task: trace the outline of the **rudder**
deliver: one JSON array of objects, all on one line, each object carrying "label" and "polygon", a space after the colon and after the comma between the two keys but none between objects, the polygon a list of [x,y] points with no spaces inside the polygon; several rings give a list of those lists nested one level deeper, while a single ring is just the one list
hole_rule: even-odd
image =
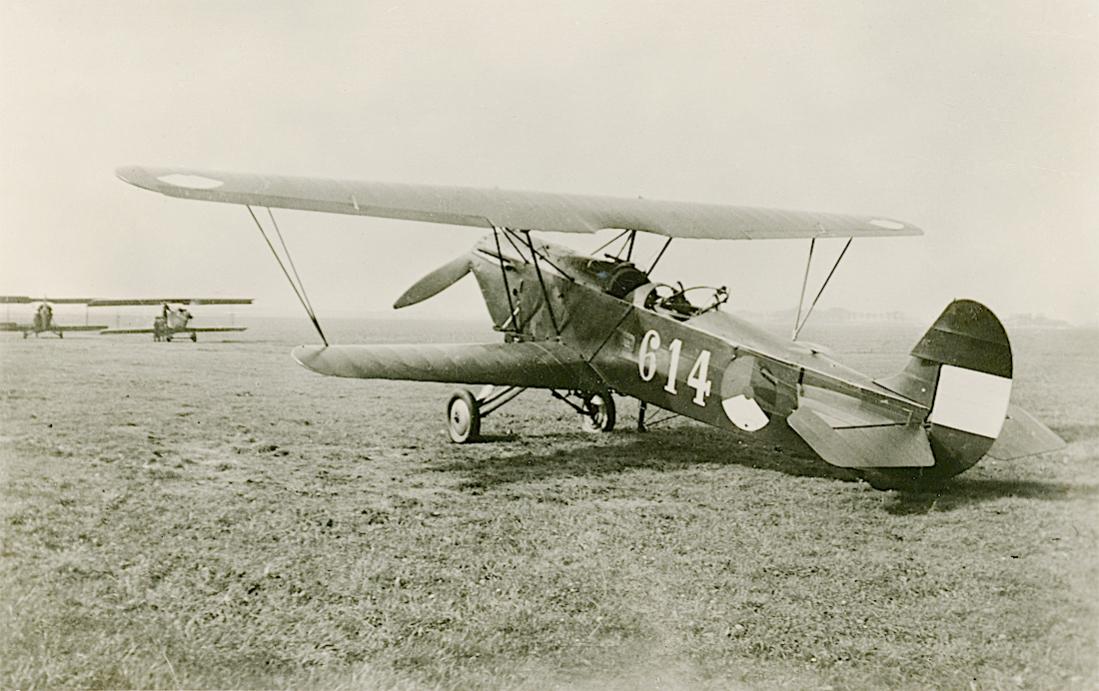
[{"label": "rudder", "polygon": [[920,469],[922,479],[945,479],[972,467],[986,454],[1000,434],[1009,405],[1013,370],[1012,352],[1004,327],[992,311],[977,301],[963,299],[951,302],[911,351],[912,359],[901,373],[877,382],[883,386],[929,407],[928,435],[936,462],[933,468]]}]

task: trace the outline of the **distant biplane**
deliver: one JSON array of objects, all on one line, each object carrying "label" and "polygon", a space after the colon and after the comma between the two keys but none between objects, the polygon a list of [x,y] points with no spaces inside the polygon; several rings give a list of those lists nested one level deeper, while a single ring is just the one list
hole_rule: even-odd
[{"label": "distant biplane", "polygon": [[32,321],[28,324],[22,324],[14,322],[0,322],[0,331],[17,331],[22,333],[24,339],[32,334],[37,338],[40,333],[54,333],[60,338],[64,337],[64,332],[99,331],[107,327],[103,325],[66,325],[56,324],[53,320],[53,304],[88,304],[93,300],[89,298],[33,298],[25,296],[0,296],[0,304],[33,304],[37,303]]},{"label": "distant biplane", "polygon": [[[938,482],[968,469],[986,455],[1008,459],[1057,449],[1064,443],[1041,423],[1009,402],[1013,370],[1012,353],[1004,327],[989,309],[969,299],[951,302],[913,349],[908,366],[895,376],[875,380],[844,366],[820,349],[796,338],[854,237],[920,235],[919,228],[891,218],[605,197],[223,173],[190,169],[129,167],[117,170],[122,181],[174,197],[245,205],[317,329],[324,345],[296,347],[292,355],[301,365],[324,375],[488,385],[478,396],[462,389],[451,397],[447,407],[448,431],[456,443],[477,438],[482,419],[527,388],[544,388],[574,408],[588,430],[610,430],[615,424],[614,394],[624,395],[732,432],[769,433],[786,440],[798,439],[825,462],[859,472],[876,487],[913,487]],[[292,278],[252,207],[265,207],[281,242],[272,207],[482,227],[491,231],[472,250],[424,276],[395,301],[395,309],[425,301],[472,272],[503,344],[328,345],[295,270]],[[650,274],[674,238],[747,240],[809,238],[809,254],[792,339],[780,338],[722,310],[726,289],[653,283]],[[533,230],[590,234],[603,229],[618,229],[622,247],[615,255],[587,256],[533,238]],[[805,288],[818,238],[848,239],[803,319]],[[646,270],[633,263],[633,250],[638,231],[668,238]]]},{"label": "distant biplane", "polygon": [[209,326],[197,327],[189,325],[194,316],[184,305],[247,305],[254,301],[250,298],[136,298],[134,299],[95,299],[88,302],[89,307],[112,307],[158,305],[162,308],[150,328],[112,328],[102,327],[101,335],[152,334],[154,341],[171,342],[176,334],[188,335],[192,342],[196,342],[198,333],[244,332],[247,327],[233,326]]}]

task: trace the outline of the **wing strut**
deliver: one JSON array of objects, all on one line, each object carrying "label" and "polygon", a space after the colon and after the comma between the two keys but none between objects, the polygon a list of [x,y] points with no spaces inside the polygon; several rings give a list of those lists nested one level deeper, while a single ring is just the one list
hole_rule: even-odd
[{"label": "wing strut", "polygon": [[796,340],[802,328],[808,320],[817,303],[852,242],[854,237],[848,239],[805,314],[804,319],[800,319],[805,289],[811,264],[815,242],[815,237],[811,241],[810,248],[798,308],[796,320],[791,340]]},{"label": "wing strut", "polygon": [[545,284],[538,259],[539,255],[535,249],[529,231],[523,231],[528,246],[532,254],[534,267],[540,284],[547,308],[555,333],[560,336],[560,330],[551,302],[549,292]]},{"label": "wing strut", "polygon": [[[493,233],[496,249],[499,264],[507,297],[510,317],[508,321],[514,321],[516,312],[505,265],[499,239],[499,229],[494,226]],[[516,324],[512,323],[512,328],[517,331]]]},{"label": "wing strut", "polygon": [[295,276],[292,278],[280,256],[250,205],[245,205],[249,213],[284,274],[318,333],[325,346],[329,345],[310,302],[306,294],[304,286],[297,271],[279,228],[269,206],[267,210],[274,228],[292,271]]}]

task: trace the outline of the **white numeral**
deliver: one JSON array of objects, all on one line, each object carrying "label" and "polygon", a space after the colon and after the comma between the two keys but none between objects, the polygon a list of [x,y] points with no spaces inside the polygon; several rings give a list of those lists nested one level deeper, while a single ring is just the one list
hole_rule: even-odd
[{"label": "white numeral", "polygon": [[656,331],[650,330],[644,336],[641,343],[638,356],[638,365],[640,377],[644,381],[648,381],[652,380],[656,373],[656,356],[654,351],[660,347],[660,336]]},{"label": "white numeral", "polygon": [[676,394],[676,378],[682,346],[682,341],[679,339],[675,339],[669,344],[670,358],[668,372],[668,383],[664,386],[664,390],[672,394]]},{"label": "white numeral", "polygon": [[[707,378],[711,354],[709,350],[701,350],[685,383],[695,391],[692,401],[697,405],[705,406],[707,396],[711,394],[712,382]],[[660,349],[661,341],[660,335],[654,330],[648,330],[642,339],[638,353],[638,370],[642,381],[651,381],[657,373],[657,364],[656,351]],[[677,394],[677,383],[676,379],[684,342],[677,338],[668,345],[669,359],[667,381],[663,388],[670,394]]]},{"label": "white numeral", "polygon": [[691,371],[687,379],[688,386],[694,388],[696,393],[693,399],[694,403],[700,406],[705,406],[705,397],[710,394],[712,384],[707,378],[708,367],[711,353],[707,350],[702,350]]}]

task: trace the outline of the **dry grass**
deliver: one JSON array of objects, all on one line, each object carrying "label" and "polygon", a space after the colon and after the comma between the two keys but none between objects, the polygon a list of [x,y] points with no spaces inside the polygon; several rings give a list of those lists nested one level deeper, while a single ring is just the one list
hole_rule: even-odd
[{"label": "dry grass", "polygon": [[[441,409],[450,387],[321,379],[291,364],[282,334],[241,343],[160,344],[83,339],[0,342],[0,468],[3,496],[0,566],[0,687],[602,687],[1079,688],[1096,686],[1099,470],[1099,420],[1093,399],[1099,375],[1099,333],[1049,332],[1017,335],[1017,399],[1071,441],[1063,453],[1015,463],[985,462],[937,495],[883,493],[777,449],[678,421],[648,434],[583,435],[567,408],[531,391],[485,423],[495,442],[458,447],[445,442]],[[866,337],[873,350],[848,359],[875,372],[892,369],[915,333]]]}]

